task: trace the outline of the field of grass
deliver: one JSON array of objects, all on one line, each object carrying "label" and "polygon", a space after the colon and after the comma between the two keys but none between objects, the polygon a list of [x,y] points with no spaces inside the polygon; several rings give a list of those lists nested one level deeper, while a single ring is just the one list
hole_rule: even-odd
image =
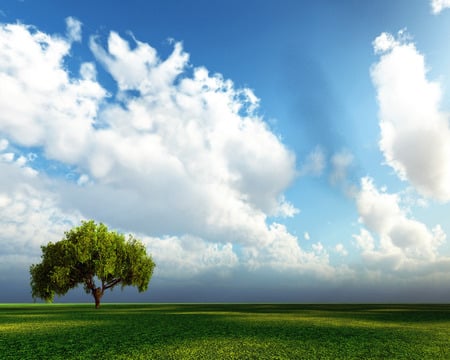
[{"label": "field of grass", "polygon": [[5,304],[0,306],[0,359],[274,359],[450,359],[450,305],[305,305],[269,304],[104,304],[96,311],[92,304],[32,305]]}]

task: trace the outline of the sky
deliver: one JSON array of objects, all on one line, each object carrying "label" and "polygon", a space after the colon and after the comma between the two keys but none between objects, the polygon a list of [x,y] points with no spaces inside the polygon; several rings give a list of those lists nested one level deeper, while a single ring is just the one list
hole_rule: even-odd
[{"label": "sky", "polygon": [[[4,0],[0,5],[0,219],[0,302],[32,302],[28,267],[40,261],[40,246],[63,239],[64,232],[90,218],[106,224],[110,229],[136,236],[143,242],[157,265],[148,291],[140,294],[133,288],[106,294],[103,301],[189,302],[448,302],[450,298],[450,47],[450,0],[328,0],[226,1],[206,0],[54,1]],[[90,301],[79,288],[54,301]]]}]

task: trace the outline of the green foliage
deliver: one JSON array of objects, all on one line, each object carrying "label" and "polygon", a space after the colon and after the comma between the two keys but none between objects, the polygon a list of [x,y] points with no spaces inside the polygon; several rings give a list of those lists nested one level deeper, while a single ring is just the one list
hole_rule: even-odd
[{"label": "green foliage", "polygon": [[229,359],[450,359],[450,305],[351,305],[189,304],[139,304],[105,305],[101,310],[95,311],[84,305],[39,305],[0,305],[0,353],[3,359]]},{"label": "green foliage", "polygon": [[[93,220],[87,221],[65,233],[65,237],[60,241],[42,246],[42,262],[30,266],[32,297],[41,298],[49,302],[53,301],[55,295],[63,295],[76,286],[83,284],[86,293],[90,293],[99,301],[105,290],[111,289],[117,285],[128,286],[135,286],[141,292],[147,290],[155,265],[151,257],[147,255],[144,245],[138,240],[131,236],[126,240],[124,235],[111,231],[103,224],[96,224]],[[100,280],[100,284],[96,284],[96,280]]]}]

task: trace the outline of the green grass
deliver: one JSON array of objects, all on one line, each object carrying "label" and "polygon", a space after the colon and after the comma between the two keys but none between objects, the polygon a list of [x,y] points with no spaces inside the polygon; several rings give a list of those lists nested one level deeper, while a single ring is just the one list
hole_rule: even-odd
[{"label": "green grass", "polygon": [[0,359],[215,359],[450,359],[450,305],[296,305],[206,304],[103,304],[99,310],[95,310],[92,304],[48,305],[11,305],[0,305]]}]

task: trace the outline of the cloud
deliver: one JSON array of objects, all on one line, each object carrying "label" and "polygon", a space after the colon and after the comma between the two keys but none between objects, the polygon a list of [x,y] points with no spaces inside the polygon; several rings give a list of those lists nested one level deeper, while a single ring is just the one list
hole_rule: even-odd
[{"label": "cloud", "polygon": [[25,174],[29,177],[35,177],[38,173],[36,170],[29,166],[29,163],[34,160],[33,154],[28,154],[28,156],[21,155],[10,151],[6,151],[9,146],[9,142],[6,139],[0,140],[0,163],[8,163],[13,165],[17,168],[20,168],[23,174]]},{"label": "cloud", "polygon": [[378,36],[373,42],[373,44],[374,50],[376,54],[381,54],[383,53],[391,50],[398,45],[399,45],[399,43],[392,34],[384,32]]},{"label": "cloud", "polygon": [[322,253],[324,250],[324,248],[322,244],[320,243],[322,242],[320,242],[312,244],[312,246],[313,250],[317,253]]},{"label": "cloud", "polygon": [[237,267],[239,261],[231,243],[221,244],[213,244],[202,239],[186,235],[179,237],[168,237],[162,238],[142,237],[143,241],[151,253],[157,266],[155,275],[162,279],[180,280],[204,274],[216,273],[219,277],[225,277],[229,276],[234,268]]},{"label": "cloud", "polygon": [[81,155],[86,153],[99,103],[105,95],[104,89],[96,82],[91,79],[77,78],[70,78],[63,64],[64,57],[69,56],[70,44],[62,38],[45,34],[31,27],[20,24],[0,24],[0,51],[2,55],[0,62],[0,81],[3,85],[0,89],[0,130],[4,137],[18,145],[27,147],[40,146],[45,148],[46,157],[69,163],[75,163]]},{"label": "cloud", "polygon": [[421,195],[445,202],[450,200],[450,131],[447,116],[440,109],[442,94],[440,83],[427,80],[427,69],[424,57],[408,39],[403,30],[396,40],[391,34],[382,33],[374,42],[374,48],[380,55],[380,60],[371,68],[371,76],[377,92],[381,133],[379,145],[387,164],[391,166],[400,178],[409,181]]},{"label": "cloud", "polygon": [[310,175],[313,176],[321,176],[326,166],[326,159],[324,151],[320,146],[316,146],[314,150],[307,156],[305,161],[299,171],[299,175],[302,176]]},{"label": "cloud", "polygon": [[[284,197],[284,192],[296,176],[295,157],[257,113],[259,101],[250,89],[238,89],[220,74],[210,74],[205,67],[193,67],[181,43],[175,43],[172,53],[163,60],[150,45],[131,38],[132,43],[111,31],[105,49],[97,37],[91,37],[89,44],[96,61],[80,63],[79,75],[70,74],[63,63],[70,54],[71,42],[81,40],[81,22],[72,18],[67,18],[67,38],[46,34],[33,27],[20,24],[0,26],[0,78],[2,82],[0,98],[0,133],[5,154],[11,144],[32,153],[38,149],[39,166],[25,156],[12,153],[8,169],[35,171],[35,180],[40,186],[29,185],[33,191],[29,197],[39,208],[27,202],[23,203],[24,218],[12,211],[23,223],[37,224],[42,234],[49,232],[51,236],[24,234],[23,241],[33,241],[33,248],[54,238],[82,218],[92,218],[105,223],[112,228],[137,234],[143,238],[159,265],[158,276],[165,278],[193,277],[208,273],[223,276],[237,268],[253,271],[269,268],[284,272],[307,273],[332,278],[336,271],[330,266],[327,251],[306,251],[299,246],[298,239],[275,219],[294,216],[299,210]],[[102,65],[117,84],[117,93],[109,93],[97,80],[95,67]],[[317,149],[312,170],[320,171],[321,154]],[[50,178],[46,172],[51,163],[59,172],[57,178]],[[3,204],[18,203],[17,199],[4,197]],[[2,243],[12,243],[12,237],[0,237]],[[33,213],[40,218],[34,221]]]},{"label": "cloud", "polygon": [[[244,222],[255,223],[252,219],[260,218],[264,221],[265,214],[291,216],[298,211],[282,197],[282,192],[293,179],[295,158],[280,142],[263,121],[251,112],[257,102],[255,96],[247,89],[235,89],[231,81],[225,80],[218,74],[210,75],[205,68],[194,68],[192,78],[185,73],[189,56],[184,51],[180,43],[175,44],[173,53],[165,60],[159,58],[155,49],[136,40],[134,49],[116,33],[111,33],[108,40],[108,50],[103,49],[93,37],[90,46],[95,55],[117,81],[119,88],[117,96],[121,103],[108,106],[99,114],[100,121],[106,125],[104,129],[95,132],[90,154],[82,167],[99,183],[115,183],[117,187],[129,187],[131,181],[137,192],[156,201],[156,207],[147,215],[158,219],[162,207],[167,208],[175,218],[187,218],[187,222],[198,224],[200,228],[219,225],[225,228],[248,227]],[[137,91],[139,96],[130,96],[129,91]],[[191,212],[191,205],[196,203],[196,210]],[[163,211],[163,218],[170,217]]]},{"label": "cloud", "polygon": [[67,17],[66,20],[67,32],[68,38],[70,41],[77,42],[81,42],[82,36],[81,28],[82,26],[81,22],[76,19],[72,17]]},{"label": "cloud", "polygon": [[348,254],[348,252],[345,247],[342,243],[340,243],[336,245],[334,249],[336,252],[337,253],[343,256],[347,256]]},{"label": "cloud", "polygon": [[[440,261],[438,249],[446,240],[446,235],[440,226],[436,225],[433,229],[429,229],[426,225],[414,219],[408,217],[406,211],[400,207],[400,199],[398,195],[380,191],[375,186],[372,179],[366,177],[361,180],[361,189],[356,198],[357,209],[360,217],[359,222],[364,226],[358,235],[353,235],[357,245],[361,250],[363,258],[368,267],[388,271],[392,270],[417,269]],[[380,241],[377,242],[372,234],[376,235]]]},{"label": "cloud", "polygon": [[450,0],[431,0],[431,3],[432,11],[434,14],[438,14],[442,11],[447,8],[450,8]]},{"label": "cloud", "polygon": [[333,185],[346,183],[347,177],[348,168],[353,164],[354,160],[354,156],[347,150],[343,150],[339,152],[334,154],[331,159],[332,170],[330,176],[330,181]]},{"label": "cloud", "polygon": [[264,246],[256,246],[248,245],[243,247],[243,263],[247,268],[253,272],[260,272],[264,269],[269,269],[273,272],[294,275],[301,275],[328,281],[339,281],[343,278],[353,276],[353,272],[345,267],[335,267],[330,265],[328,253],[320,242],[316,243],[312,245],[312,252],[301,248],[298,242],[298,238],[289,233],[284,225],[280,224],[273,224],[269,226],[268,241]]},{"label": "cloud", "polygon": [[0,139],[0,151],[4,151],[8,147],[9,143],[6,139]]},{"label": "cloud", "polygon": [[0,237],[1,252],[0,257],[0,274],[20,266],[27,268],[33,262],[38,261],[40,254],[40,245],[52,241],[57,241],[61,239],[65,231],[72,226],[77,224],[81,218],[80,214],[75,210],[64,212],[58,206],[58,200],[55,194],[45,189],[45,184],[34,177],[30,177],[28,172],[12,163],[0,163],[0,171],[3,175],[0,181],[0,215],[2,231]]}]

